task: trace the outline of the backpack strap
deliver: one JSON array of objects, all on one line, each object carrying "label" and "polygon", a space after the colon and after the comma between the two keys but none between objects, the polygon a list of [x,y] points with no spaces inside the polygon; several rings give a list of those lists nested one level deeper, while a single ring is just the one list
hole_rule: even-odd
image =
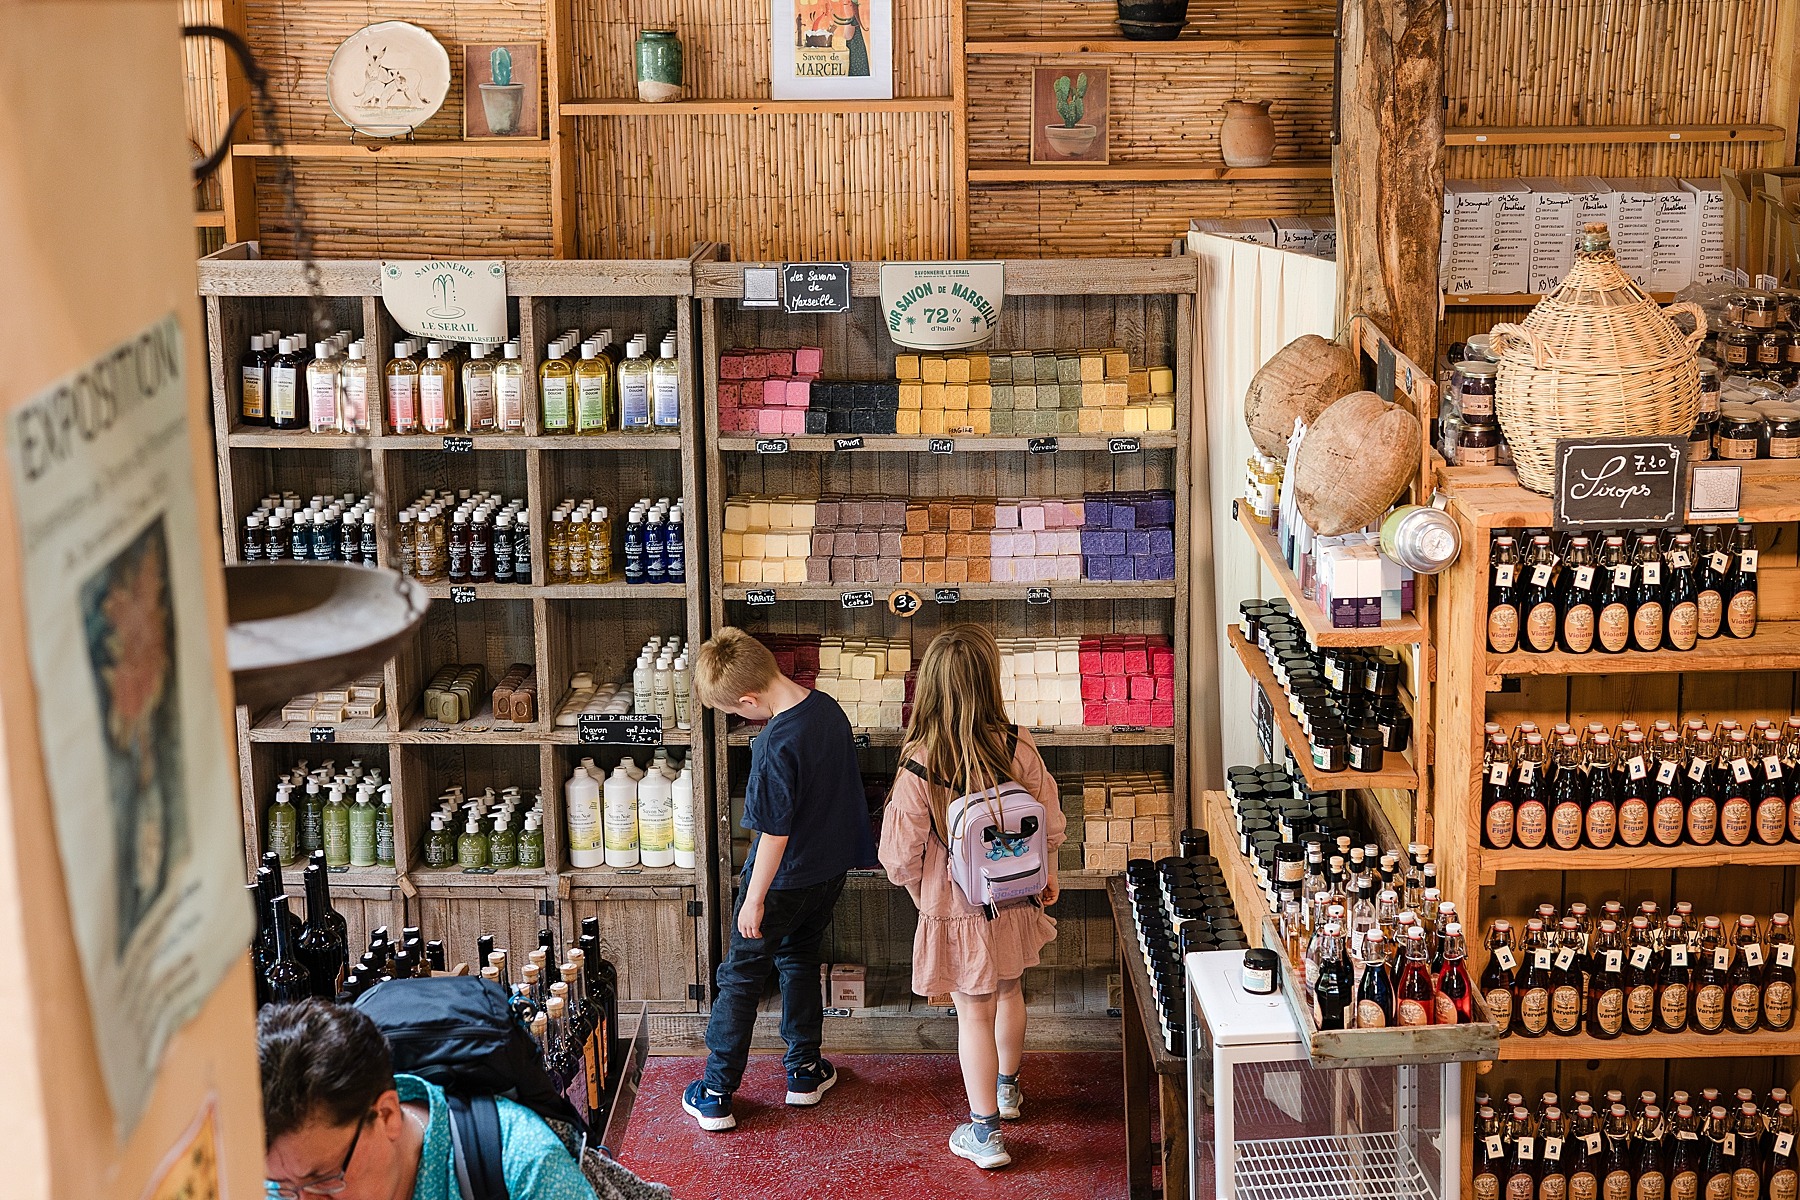
[{"label": "backpack strap", "polygon": [[[954,792],[957,786],[952,782],[935,777],[921,764],[910,758],[901,763],[902,768],[927,782]],[[1007,755],[1009,760],[1016,754],[1019,738],[1019,726],[1009,724],[1008,733]]]},{"label": "backpack strap", "polygon": [[446,1098],[451,1117],[451,1131],[454,1163],[459,1186],[465,1200],[511,1200],[503,1172],[503,1147],[497,1103],[491,1095],[464,1097],[447,1094]]}]

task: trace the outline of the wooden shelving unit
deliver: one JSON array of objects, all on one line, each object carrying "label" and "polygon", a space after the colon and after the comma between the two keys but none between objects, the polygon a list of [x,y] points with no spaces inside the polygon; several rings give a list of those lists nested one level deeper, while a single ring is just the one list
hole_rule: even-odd
[{"label": "wooden shelving unit", "polygon": [[[1176,796],[1186,796],[1188,755],[1186,538],[1189,453],[1188,405],[1177,401],[1178,427],[1173,433],[1139,436],[1136,452],[1111,453],[1109,437],[1059,438],[1056,453],[1028,453],[1026,438],[956,438],[954,454],[931,454],[929,439],[864,435],[862,448],[837,453],[833,437],[785,438],[787,453],[758,453],[759,438],[719,434],[715,403],[719,353],[739,347],[821,347],[826,379],[892,379],[895,348],[878,320],[878,264],[852,264],[850,313],[801,316],[739,307],[744,268],[761,264],[706,263],[695,270],[706,358],[708,534],[714,577],[721,575],[723,501],[747,493],[937,496],[1068,496],[1107,490],[1170,488],[1176,493],[1176,579],[1167,583],[962,584],[956,604],[937,604],[933,585],[776,585],[774,603],[750,605],[743,586],[711,588],[712,621],[762,632],[898,637],[910,641],[915,662],[941,626],[963,620],[991,626],[1001,636],[1134,632],[1167,634],[1175,647],[1176,724],[1173,728],[1068,726],[1030,730],[1054,773],[1145,769],[1169,772]],[[1172,365],[1178,398],[1192,395],[1194,259],[1005,262],[1006,294],[991,350],[1118,346],[1129,351],[1133,365]],[[916,917],[909,897],[875,873],[854,875],[838,908],[829,950],[839,961],[858,962],[905,993]],[[1116,970],[1116,951],[1101,873],[1064,870],[1058,945],[1045,956],[1070,977],[1027,974],[1027,997],[1045,986],[1062,989]],[[730,910],[741,851],[732,849],[754,727],[717,723],[715,733],[718,911]],[[1118,1044],[1118,1020],[1071,994],[1031,1020],[1033,1042],[1046,1045]],[[874,1049],[890,1044],[892,1022],[904,1019],[928,1045],[943,1039],[942,1014],[915,1001],[829,1027],[831,1044]],[[859,729],[865,777],[880,790],[893,778],[901,728]],[[904,586],[924,601],[909,620],[891,614],[885,601]],[[872,609],[844,609],[839,597],[852,589],[876,593]],[[1026,603],[1026,589],[1048,587],[1050,603]],[[1080,841],[1079,804],[1070,831]]]},{"label": "wooden shelving unit", "polygon": [[893,113],[949,113],[955,102],[949,97],[900,97],[884,100],[690,99],[647,104],[634,98],[596,98],[572,100],[560,106],[563,115],[585,117],[627,117],[634,118],[718,116],[825,115],[851,111]]},{"label": "wooden shelving unit", "polygon": [[1186,182],[1270,180],[1330,180],[1330,162],[1297,162],[1259,167],[1230,167],[1218,162],[1127,161],[1103,164],[1037,164],[983,161],[969,164],[968,179],[971,184],[1024,183]]},{"label": "wooden shelving unit", "polygon": [[1474,861],[1483,884],[1494,884],[1501,872],[1577,871],[1690,870],[1726,867],[1800,867],[1800,845],[1784,843],[1771,846],[1754,843],[1734,847],[1720,843],[1707,846],[1679,845],[1671,848],[1651,845],[1632,848],[1618,847],[1602,851],[1583,849],[1564,851],[1552,847],[1496,849],[1480,848]]},{"label": "wooden shelving unit", "polygon": [[[687,751],[694,767],[700,866],[696,869],[578,870],[569,867],[564,844],[563,785],[584,756],[610,768],[626,752],[644,759],[650,751],[581,743],[577,729],[552,725],[572,672],[587,668],[601,680],[624,678],[642,641],[656,633],[704,639],[705,547],[697,515],[688,538],[685,585],[545,585],[547,513],[564,496],[591,496],[621,513],[638,495],[682,495],[696,515],[701,503],[700,407],[690,261],[508,263],[513,323],[525,368],[528,427],[521,436],[478,436],[467,452],[446,453],[443,438],[292,434],[239,425],[239,360],[253,331],[307,325],[308,297],[296,263],[261,260],[253,246],[237,245],[201,261],[219,466],[222,529],[227,562],[238,560],[244,517],[268,491],[376,493],[381,498],[378,561],[394,562],[394,515],[425,487],[484,487],[529,501],[535,583],[527,585],[480,584],[427,586],[434,600],[421,632],[383,671],[385,712],[378,718],[322,729],[268,712],[237,711],[247,868],[256,867],[275,779],[301,761],[361,759],[393,782],[396,865],[335,874],[331,882],[359,946],[374,926],[418,924],[459,958],[471,955],[478,935],[490,933],[522,955],[548,924],[567,945],[585,916],[599,916],[604,944],[621,975],[621,999],[644,1000],[662,1014],[702,1012],[712,961],[711,743],[697,702],[694,731],[667,729],[662,743]],[[681,366],[681,434],[547,437],[537,435],[536,367],[549,340],[569,326],[675,334]],[[546,867],[475,874],[422,868],[422,841],[435,796],[452,783],[473,791],[510,784],[543,792]],[[536,664],[540,718],[530,723],[496,722],[490,710],[450,726],[424,719],[416,709],[423,681],[440,665],[480,662],[493,678],[514,661]],[[382,303],[375,262],[324,263],[325,303],[334,324],[364,337],[370,364],[372,421],[382,425],[381,381],[397,331]]]},{"label": "wooden shelving unit", "polygon": [[1673,124],[1663,125],[1496,126],[1490,127],[1449,127],[1445,129],[1445,144],[1451,146],[1509,146],[1616,145],[1624,143],[1655,144],[1659,143],[1778,142],[1787,136],[1784,128],[1778,125],[1760,124],[1732,125]]},{"label": "wooden shelving unit", "polygon": [[1044,36],[1018,37],[1005,40],[973,40],[966,43],[966,53],[971,56],[1030,57],[1046,55],[1123,54],[1155,56],[1233,54],[1316,54],[1333,52],[1335,38],[1298,35],[1284,36],[1244,38],[1225,38],[1186,36],[1171,40],[1137,40],[1120,37],[1067,38]]},{"label": "wooden shelving unit", "polygon": [[1398,620],[1384,621],[1379,628],[1344,629],[1333,626],[1314,601],[1304,596],[1298,580],[1284,558],[1277,540],[1270,527],[1254,520],[1245,504],[1237,504],[1237,520],[1248,536],[1270,576],[1315,645],[1365,647],[1415,645],[1425,638],[1423,626],[1415,614],[1403,614]]},{"label": "wooden shelving unit", "polygon": [[373,140],[354,142],[310,142],[288,143],[279,147],[265,143],[236,143],[231,153],[248,158],[338,159],[363,160],[376,158],[422,160],[445,159],[549,159],[552,154],[552,144],[542,141],[471,141],[449,140],[410,141],[397,139],[390,141]]}]

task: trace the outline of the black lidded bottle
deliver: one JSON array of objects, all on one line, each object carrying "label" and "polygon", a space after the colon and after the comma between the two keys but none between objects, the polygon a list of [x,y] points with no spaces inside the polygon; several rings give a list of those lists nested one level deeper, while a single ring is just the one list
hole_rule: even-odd
[{"label": "black lidded bottle", "polygon": [[330,906],[325,894],[325,872],[310,864],[304,872],[307,906],[307,917],[296,946],[296,955],[311,977],[314,995],[326,1000],[335,1000],[342,986],[348,967],[347,948],[330,920]]},{"label": "black lidded bottle", "polygon": [[274,898],[269,909],[270,926],[273,932],[274,948],[272,958],[264,974],[264,986],[270,1003],[296,1003],[316,995],[309,971],[296,956],[293,941],[288,932],[292,918],[287,895],[281,894]]}]

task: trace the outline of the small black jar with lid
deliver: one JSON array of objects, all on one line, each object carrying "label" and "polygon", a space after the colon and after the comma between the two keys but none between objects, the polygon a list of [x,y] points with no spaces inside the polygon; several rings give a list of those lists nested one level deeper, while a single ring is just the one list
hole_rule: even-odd
[{"label": "small black jar with lid", "polygon": [[1762,415],[1753,406],[1729,404],[1723,406],[1716,429],[1715,456],[1722,460],[1751,460],[1758,457],[1763,433]]}]

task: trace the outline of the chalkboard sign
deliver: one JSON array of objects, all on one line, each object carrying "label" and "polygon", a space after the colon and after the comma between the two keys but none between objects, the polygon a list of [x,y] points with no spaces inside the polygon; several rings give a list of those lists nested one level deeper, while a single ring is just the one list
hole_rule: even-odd
[{"label": "chalkboard sign", "polygon": [[465,585],[452,585],[450,589],[452,602],[458,604],[474,603],[477,599],[476,587]]},{"label": "chalkboard sign", "polygon": [[774,605],[777,601],[775,589],[751,589],[746,592],[745,600],[747,604],[755,606]]},{"label": "chalkboard sign", "polygon": [[313,743],[332,743],[336,741],[336,729],[332,726],[314,726],[309,729],[309,741]]},{"label": "chalkboard sign", "polygon": [[579,741],[583,744],[601,744],[659,747],[664,739],[661,716],[652,715],[583,714],[577,717]]},{"label": "chalkboard sign", "polygon": [[1109,439],[1108,444],[1109,454],[1134,454],[1141,452],[1141,443],[1138,437],[1115,437]]},{"label": "chalkboard sign", "polygon": [[960,588],[943,587],[935,589],[934,598],[936,603],[942,605],[959,603],[961,599]]},{"label": "chalkboard sign", "polygon": [[954,453],[954,440],[950,438],[930,438],[928,444],[929,453],[946,455]]},{"label": "chalkboard sign", "polygon": [[842,607],[846,609],[865,609],[874,607],[874,597],[871,591],[861,590],[841,593],[841,599]]},{"label": "chalkboard sign", "polygon": [[851,292],[851,269],[849,263],[788,263],[783,266],[781,275],[782,309],[792,314],[841,313],[849,311]]},{"label": "chalkboard sign", "polygon": [[1640,527],[1659,528],[1681,523],[1685,517],[1687,438],[1626,436],[1557,439],[1552,523],[1557,531]]},{"label": "chalkboard sign", "polygon": [[1028,604],[1039,605],[1046,605],[1051,603],[1052,596],[1051,589],[1047,587],[1032,587],[1026,589],[1025,599]]},{"label": "chalkboard sign", "polygon": [[473,451],[473,438],[465,436],[444,436],[442,444],[443,451],[449,453],[469,453]]},{"label": "chalkboard sign", "polygon": [[849,437],[838,437],[834,439],[834,450],[839,451],[853,450],[864,448],[864,439],[860,436],[851,436]]},{"label": "chalkboard sign", "polygon": [[756,451],[760,454],[786,454],[789,450],[789,442],[785,439],[761,439],[756,442]]},{"label": "chalkboard sign", "polygon": [[865,732],[863,733],[857,733],[853,735],[853,745],[857,748],[869,748],[871,745],[871,739],[869,734]]},{"label": "chalkboard sign", "polygon": [[897,616],[908,618],[917,613],[922,605],[922,601],[918,593],[910,589],[899,589],[891,594],[888,603],[889,610]]},{"label": "chalkboard sign", "polygon": [[1030,454],[1052,454],[1057,452],[1059,448],[1058,437],[1052,436],[1029,438],[1027,448]]}]

